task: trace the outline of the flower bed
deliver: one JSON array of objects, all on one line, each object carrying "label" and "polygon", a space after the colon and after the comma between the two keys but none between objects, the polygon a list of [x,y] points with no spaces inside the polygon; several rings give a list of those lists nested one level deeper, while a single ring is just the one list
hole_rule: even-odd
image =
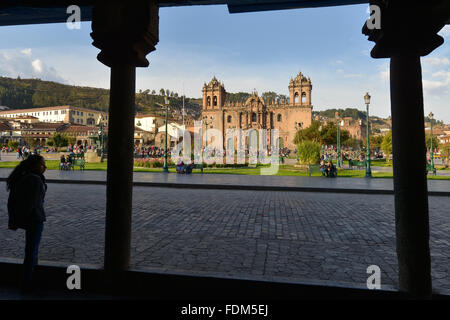
[{"label": "flower bed", "polygon": [[[153,168],[162,168],[164,165],[164,158],[148,158],[146,159],[135,159],[134,164],[134,166],[138,167]],[[173,162],[169,160],[168,162],[168,166],[173,166],[174,164]]]}]

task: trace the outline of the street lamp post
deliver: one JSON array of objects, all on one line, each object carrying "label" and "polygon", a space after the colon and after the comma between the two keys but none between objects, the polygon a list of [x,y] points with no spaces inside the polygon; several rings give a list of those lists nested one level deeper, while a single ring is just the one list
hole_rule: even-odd
[{"label": "street lamp post", "polygon": [[370,99],[371,97],[368,92],[367,92],[364,98],[366,105],[366,134],[367,142],[366,159],[367,157],[366,164],[366,177],[370,178],[372,177],[370,165],[370,146],[369,127],[369,109]]},{"label": "street lamp post", "polygon": [[168,107],[170,102],[168,97],[167,94],[164,98],[164,103],[166,108],[165,121],[165,142],[164,157],[164,161],[163,172],[169,173],[168,166],[167,156],[168,150],[167,146],[168,128]]},{"label": "street lamp post", "polygon": [[103,118],[101,118],[99,124],[99,137],[100,143],[101,155],[101,162],[105,161],[104,160],[104,143],[103,126]]},{"label": "street lamp post", "polygon": [[206,136],[205,149],[207,149],[207,133],[208,125],[212,123],[213,118],[211,115],[208,122],[208,117],[206,116],[204,116],[202,120],[202,121],[205,125],[205,134]]},{"label": "street lamp post", "polygon": [[430,155],[431,167],[433,173],[434,171],[434,164],[433,147],[433,133],[432,128],[433,114],[431,111],[429,115],[430,121]]},{"label": "street lamp post", "polygon": [[339,116],[338,112],[335,112],[336,121],[337,129],[337,167],[340,168],[341,168],[341,157],[340,140],[340,125]]}]

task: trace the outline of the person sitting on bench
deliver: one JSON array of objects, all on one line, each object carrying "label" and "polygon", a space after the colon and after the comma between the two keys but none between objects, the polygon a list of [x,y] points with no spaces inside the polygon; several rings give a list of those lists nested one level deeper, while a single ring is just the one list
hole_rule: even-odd
[{"label": "person sitting on bench", "polygon": [[328,168],[326,164],[325,166],[325,162],[326,161],[322,160],[320,162],[320,171],[322,174],[322,176],[328,176]]},{"label": "person sitting on bench", "polygon": [[69,155],[67,155],[66,160],[66,166],[67,170],[70,170],[71,169],[72,161],[72,157]]},{"label": "person sitting on bench", "polygon": [[326,176],[331,177],[335,177],[336,175],[336,168],[330,160],[328,163],[328,175]]},{"label": "person sitting on bench", "polygon": [[186,172],[184,173],[188,174],[191,174],[194,167],[194,165],[195,164],[191,163],[190,164],[186,166]]},{"label": "person sitting on bench", "polygon": [[62,155],[60,159],[60,170],[65,170],[66,168],[66,160],[64,155]]},{"label": "person sitting on bench", "polygon": [[177,173],[184,174],[185,172],[185,166],[183,161],[181,161],[177,164],[176,169]]}]

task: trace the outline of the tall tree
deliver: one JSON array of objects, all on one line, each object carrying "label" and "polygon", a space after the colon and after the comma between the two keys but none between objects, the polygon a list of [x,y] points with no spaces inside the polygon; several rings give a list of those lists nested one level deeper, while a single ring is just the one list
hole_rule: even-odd
[{"label": "tall tree", "polygon": [[390,160],[390,156],[392,152],[392,130],[385,135],[381,144],[381,149],[383,152],[386,158],[386,162],[389,162]]}]

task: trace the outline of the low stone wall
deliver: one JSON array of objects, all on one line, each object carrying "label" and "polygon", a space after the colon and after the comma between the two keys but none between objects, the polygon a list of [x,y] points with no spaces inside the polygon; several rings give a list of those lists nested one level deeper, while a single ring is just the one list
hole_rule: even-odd
[{"label": "low stone wall", "polygon": [[97,152],[92,150],[88,150],[85,154],[85,159],[86,163],[90,163],[101,162],[101,157],[97,155]]},{"label": "low stone wall", "polygon": [[[45,160],[60,160],[61,156],[64,155],[65,157],[71,153],[69,152],[63,152],[47,153],[43,152],[39,154],[44,157]],[[91,162],[100,162],[101,160],[100,156],[98,156],[96,151],[90,150],[88,150],[85,154],[85,160],[87,163]]]}]

